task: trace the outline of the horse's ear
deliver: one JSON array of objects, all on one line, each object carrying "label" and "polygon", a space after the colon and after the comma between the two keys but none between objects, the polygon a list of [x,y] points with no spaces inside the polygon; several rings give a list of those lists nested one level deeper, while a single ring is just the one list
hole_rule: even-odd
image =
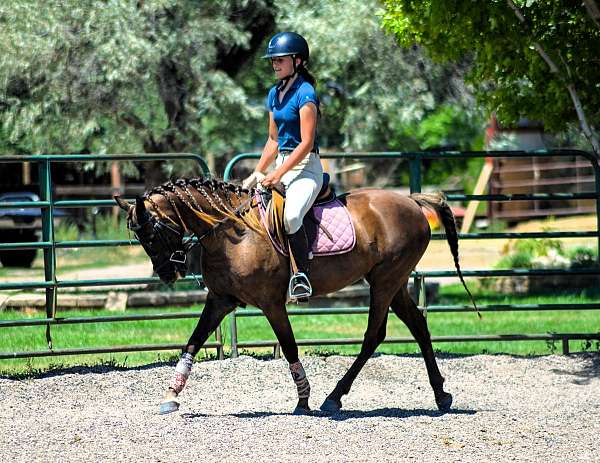
[{"label": "horse's ear", "polygon": [[136,196],[136,204],[135,208],[136,212],[136,216],[138,224],[140,225],[144,223],[149,219],[149,215],[146,208],[144,201],[140,196]]},{"label": "horse's ear", "polygon": [[127,212],[129,212],[133,206],[124,200],[118,195],[113,196],[113,197],[120,208]]}]

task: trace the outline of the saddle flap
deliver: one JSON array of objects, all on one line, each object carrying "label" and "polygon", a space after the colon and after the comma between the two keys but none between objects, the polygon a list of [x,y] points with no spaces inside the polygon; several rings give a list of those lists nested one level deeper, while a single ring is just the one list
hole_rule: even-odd
[{"label": "saddle flap", "polygon": [[285,244],[284,213],[285,196],[277,189],[272,189],[270,194],[271,198],[266,207],[266,225],[270,236],[274,236],[280,243]]},{"label": "saddle flap", "polygon": [[[354,247],[356,240],[355,230],[349,213],[344,203],[344,195],[319,204],[315,204],[308,212],[303,222],[313,255],[318,256],[341,254],[351,251]],[[278,193],[274,193],[272,200],[265,205],[264,200],[265,196],[260,194],[260,210],[261,218],[273,245],[279,253],[288,256],[287,245],[283,222],[283,197]],[[280,230],[279,234],[275,230]]]}]

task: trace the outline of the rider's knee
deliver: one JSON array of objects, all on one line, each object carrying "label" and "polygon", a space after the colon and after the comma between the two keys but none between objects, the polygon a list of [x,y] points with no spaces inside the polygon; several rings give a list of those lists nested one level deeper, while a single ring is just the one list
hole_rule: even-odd
[{"label": "rider's knee", "polygon": [[300,228],[302,225],[302,218],[297,216],[287,217],[288,216],[284,217],[284,226],[286,234],[293,234],[297,232]]}]

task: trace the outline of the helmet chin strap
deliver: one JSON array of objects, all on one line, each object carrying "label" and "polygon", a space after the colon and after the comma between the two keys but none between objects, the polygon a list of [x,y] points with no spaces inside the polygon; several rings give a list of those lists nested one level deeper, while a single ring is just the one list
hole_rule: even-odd
[{"label": "helmet chin strap", "polygon": [[280,90],[285,88],[288,84],[291,79],[298,73],[298,69],[296,63],[296,55],[291,55],[292,59],[293,71],[291,74],[287,76],[282,79],[281,80],[278,88],[280,89]]},{"label": "helmet chin strap", "polygon": [[294,73],[280,80],[279,89],[280,90],[281,90],[285,89],[289,82],[295,75],[296,74],[294,71]]}]

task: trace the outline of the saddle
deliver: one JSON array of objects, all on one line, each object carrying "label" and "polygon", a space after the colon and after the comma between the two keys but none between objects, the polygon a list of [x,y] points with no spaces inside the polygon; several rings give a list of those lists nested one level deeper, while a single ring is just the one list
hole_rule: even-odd
[{"label": "saddle", "polygon": [[[304,217],[303,224],[313,256],[327,256],[346,253],[354,248],[356,240],[355,230],[349,213],[345,204],[345,198],[346,194],[338,196],[330,184],[330,174],[323,173],[323,185],[313,205]],[[257,201],[260,212],[261,220],[275,249],[281,254],[287,257],[289,255],[284,223],[285,194],[282,188],[275,188],[271,190],[263,190],[258,195]]]}]

